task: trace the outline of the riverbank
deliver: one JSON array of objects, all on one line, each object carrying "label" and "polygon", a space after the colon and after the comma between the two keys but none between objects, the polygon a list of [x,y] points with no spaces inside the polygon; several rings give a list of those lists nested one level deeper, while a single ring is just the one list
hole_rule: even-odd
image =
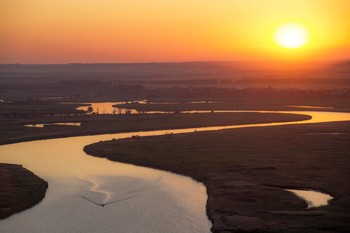
[{"label": "riverbank", "polygon": [[[197,114],[153,114],[149,115],[145,114],[135,115],[100,115],[53,117],[44,118],[22,119],[18,119],[6,118],[0,121],[0,144],[6,144],[36,140],[58,138],[74,136],[79,136],[128,132],[147,131],[163,129],[189,128],[196,127],[217,126],[239,124],[298,121],[311,119],[304,115],[269,113],[236,113],[219,113]],[[27,124],[50,123],[55,122],[81,122],[81,126],[65,126],[53,125],[41,128],[28,127],[22,126]]]},{"label": "riverbank", "polygon": [[[84,148],[85,152],[94,156],[107,158],[111,160],[128,163],[165,170],[192,177],[204,183],[208,191],[207,213],[213,224],[212,232],[294,232],[303,233],[350,232],[349,220],[350,216],[350,187],[348,183],[350,176],[348,145],[350,138],[350,122],[330,123],[247,128],[209,132],[198,132],[194,134],[173,135],[154,137],[143,137],[95,143]],[[307,205],[304,201],[284,190],[286,188],[319,190],[335,197],[329,206],[311,209],[306,209]]]},{"label": "riverbank", "polygon": [[[2,133],[3,136],[0,140],[0,144],[5,144],[34,140],[75,136],[91,135],[111,133],[161,129],[194,127],[237,124],[280,122],[308,120],[311,117],[305,115],[266,113],[212,113],[210,114],[192,114],[138,115],[123,115],[119,116],[109,115],[94,116],[89,118],[85,116],[80,118],[83,123],[81,127],[69,126],[52,126],[41,128],[30,128],[22,126],[16,119],[12,119],[11,124],[6,124],[3,120]],[[3,214],[3,218],[7,217],[14,213],[22,211],[38,203],[45,195],[46,187],[44,190],[42,185],[47,183],[29,171],[22,168],[18,165],[2,165],[4,175],[3,179],[9,179],[0,182],[2,184],[10,184],[2,186],[2,193],[6,193],[10,195],[19,193],[25,197],[19,201],[18,199],[10,200],[8,196],[0,198],[0,206],[6,209]],[[36,122],[68,122],[73,120],[77,121],[77,117],[67,117],[63,118],[53,118],[48,121],[44,119],[36,119]],[[25,184],[29,181],[28,185],[20,186],[19,185]],[[12,179],[17,180],[12,183]]]},{"label": "riverbank", "polygon": [[0,206],[0,220],[10,216],[15,213],[17,213],[34,206],[42,200],[45,196],[46,191],[48,187],[48,183],[20,165],[12,164],[8,164],[0,163]]}]

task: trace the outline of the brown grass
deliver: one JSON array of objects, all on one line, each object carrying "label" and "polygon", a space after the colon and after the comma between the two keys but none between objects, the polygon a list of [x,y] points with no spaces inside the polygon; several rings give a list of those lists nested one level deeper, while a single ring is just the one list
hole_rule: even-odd
[{"label": "brown grass", "polygon": [[35,205],[43,199],[45,195],[46,191],[48,187],[48,183],[20,165],[10,164],[6,164],[0,163],[0,219],[3,219],[15,213],[22,211],[31,207]]},{"label": "brown grass", "polygon": [[[85,147],[85,151],[92,155],[118,161],[156,168],[190,176],[202,182],[206,185],[209,197],[207,205],[207,212],[213,223],[213,232],[342,232],[350,232],[350,188],[349,184],[350,176],[349,153],[350,131],[350,123],[346,122],[270,127],[237,129],[213,132],[203,132],[199,133],[157,137],[142,137],[137,140],[125,139],[97,143]],[[319,190],[333,195],[334,199],[329,206],[306,210],[306,203],[287,191],[283,188],[310,189]],[[335,132],[340,134],[326,134]]]}]

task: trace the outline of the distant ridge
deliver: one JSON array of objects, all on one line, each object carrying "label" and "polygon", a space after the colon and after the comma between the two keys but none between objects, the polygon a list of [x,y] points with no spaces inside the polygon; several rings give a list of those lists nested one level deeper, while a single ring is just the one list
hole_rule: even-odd
[{"label": "distant ridge", "polygon": [[350,60],[330,63],[332,62],[304,62],[270,61],[242,62],[216,61],[167,62],[139,63],[78,63],[56,64],[0,64],[0,79],[21,78],[43,78],[53,80],[81,79],[118,80],[178,80],[211,79],[224,79],[259,78],[303,77],[299,74],[310,77],[323,78],[335,77],[340,78],[349,78]]},{"label": "distant ridge", "polygon": [[350,60],[349,60],[347,61],[346,61],[338,63],[333,64],[331,67],[335,69],[349,70],[350,72]]},{"label": "distant ridge", "polygon": [[129,71],[131,66],[135,72],[135,70],[172,68],[177,70],[182,69],[202,69],[221,68],[230,64],[233,66],[234,63],[222,62],[214,61],[198,62],[192,61],[194,62],[165,62],[157,63],[159,62],[147,63],[78,63],[56,64],[0,64],[0,72],[33,72],[37,73],[44,72],[64,72],[62,73],[71,72],[118,72],[122,71],[126,69]]},{"label": "distant ridge", "polygon": [[241,69],[244,70],[256,70],[279,69],[294,69],[331,68],[336,68],[347,69],[350,65],[350,60],[344,60],[346,61],[328,62],[311,62],[289,61],[197,61],[175,62],[147,62],[125,63],[81,63],[77,62],[73,63],[57,64],[26,64],[22,63],[10,64],[0,64],[0,72],[25,72],[29,73],[54,72],[64,73],[79,72],[122,72],[126,70],[130,71],[130,67],[132,67],[133,71],[142,70],[148,70],[152,69],[157,70],[167,69],[180,71],[188,69],[193,70],[209,70],[215,68],[227,68],[237,70]]}]

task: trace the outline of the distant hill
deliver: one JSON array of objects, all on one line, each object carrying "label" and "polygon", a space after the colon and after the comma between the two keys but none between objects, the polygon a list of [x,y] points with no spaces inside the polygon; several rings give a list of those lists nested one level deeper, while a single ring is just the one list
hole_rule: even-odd
[{"label": "distant hill", "polygon": [[[219,62],[182,62],[180,63],[89,63],[53,64],[0,64],[0,72],[25,72],[29,73],[34,72],[34,73],[47,72],[71,73],[92,72],[110,72],[115,73],[146,72],[150,70],[155,71],[155,70],[162,71],[168,70],[177,71],[181,70],[185,71],[192,70],[192,71],[197,70],[210,70],[220,68],[227,68],[229,63]],[[232,64],[229,66],[232,67]]]},{"label": "distant hill", "polygon": [[212,62],[184,62],[182,63],[121,63],[117,64],[109,63],[83,64],[54,64],[50,65],[16,64],[0,64],[0,77],[9,75],[22,76],[24,75],[29,76],[61,77],[70,78],[74,77],[75,78],[80,77],[87,78],[91,77],[96,78],[135,79],[162,79],[165,77],[173,79],[191,78],[196,79],[197,77],[204,78],[210,78],[214,76],[226,76],[234,70],[234,64],[230,63]]}]

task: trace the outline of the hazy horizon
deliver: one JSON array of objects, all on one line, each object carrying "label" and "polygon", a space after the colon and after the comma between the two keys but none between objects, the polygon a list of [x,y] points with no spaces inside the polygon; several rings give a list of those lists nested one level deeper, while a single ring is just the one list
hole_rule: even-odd
[{"label": "hazy horizon", "polygon": [[116,66],[121,65],[183,65],[198,64],[196,65],[205,64],[228,65],[232,68],[241,69],[286,69],[290,68],[309,69],[325,68],[340,65],[348,65],[350,62],[350,56],[349,59],[344,59],[324,61],[286,61],[280,60],[258,61],[231,61],[227,60],[217,61],[177,61],[173,62],[169,61],[139,62],[82,62],[56,63],[0,63],[0,66],[4,67],[9,66],[70,66],[79,65],[81,66],[98,65]]}]

